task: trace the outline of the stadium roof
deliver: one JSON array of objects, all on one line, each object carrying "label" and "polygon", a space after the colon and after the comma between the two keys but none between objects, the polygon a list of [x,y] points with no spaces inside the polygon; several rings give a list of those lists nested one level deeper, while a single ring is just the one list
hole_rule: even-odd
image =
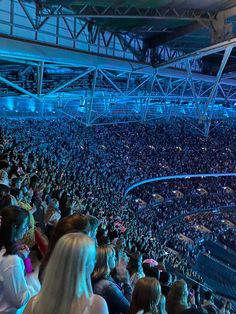
[{"label": "stadium roof", "polygon": [[205,130],[208,135],[211,119],[234,119],[236,114],[236,65],[235,61],[236,55],[236,8],[235,1],[206,0],[202,1],[188,0],[139,0],[135,2],[130,0],[116,1],[101,0],[91,1],[43,0],[45,1],[2,0],[0,8],[0,102],[3,116],[40,117],[49,117],[64,115],[75,117],[81,122],[87,125],[103,123],[107,121],[115,122],[136,121],[144,122],[150,119],[167,118],[175,116],[196,118],[205,124]]}]

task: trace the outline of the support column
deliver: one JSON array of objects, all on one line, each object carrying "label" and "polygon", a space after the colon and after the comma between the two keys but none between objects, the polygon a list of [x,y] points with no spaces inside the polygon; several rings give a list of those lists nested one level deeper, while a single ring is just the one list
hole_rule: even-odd
[{"label": "support column", "polygon": [[94,95],[95,90],[96,86],[97,76],[97,67],[93,72],[94,75],[93,80],[92,90],[90,92],[91,96],[90,98],[85,101],[87,101],[86,106],[86,126],[90,126],[91,117]]}]

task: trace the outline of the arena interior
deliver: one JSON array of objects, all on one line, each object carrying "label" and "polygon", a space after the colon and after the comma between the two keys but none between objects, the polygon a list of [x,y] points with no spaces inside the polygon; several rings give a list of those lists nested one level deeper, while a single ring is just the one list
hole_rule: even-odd
[{"label": "arena interior", "polygon": [[234,314],[236,310],[236,53],[236,0],[230,0],[72,0],[0,0],[0,314],[121,314],[151,313],[157,314]]}]

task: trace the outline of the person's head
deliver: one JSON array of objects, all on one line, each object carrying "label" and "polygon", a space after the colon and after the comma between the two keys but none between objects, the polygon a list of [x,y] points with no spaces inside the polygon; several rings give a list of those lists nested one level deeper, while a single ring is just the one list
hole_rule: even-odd
[{"label": "person's head", "polygon": [[94,216],[90,215],[86,215],[87,218],[89,222],[90,228],[90,234],[89,234],[95,241],[96,237],[97,231],[100,223],[98,219]]},{"label": "person's head", "polygon": [[92,275],[92,279],[95,281],[109,276],[112,269],[114,269],[116,265],[116,259],[114,247],[110,245],[105,245],[107,246],[102,246],[97,248],[96,261],[95,267],[94,271]]},{"label": "person's head", "polygon": [[14,188],[13,190],[12,188],[11,194],[15,197],[17,201],[21,201],[23,198],[23,192],[22,190],[18,188]]},{"label": "person's head", "polygon": [[52,198],[49,203],[49,208],[57,210],[59,209],[59,202],[56,198]]},{"label": "person's head", "polygon": [[213,297],[213,292],[209,290],[208,290],[204,292],[204,298],[208,301],[212,301]]},{"label": "person's head", "polygon": [[17,189],[15,188],[20,189],[21,185],[21,179],[16,177],[17,178],[12,178],[11,183],[11,188],[13,189]]},{"label": "person's head", "polygon": [[41,291],[38,296],[35,305],[33,313],[55,313],[59,314],[70,313],[83,309],[84,302],[86,304],[84,300],[88,300],[91,292],[92,294],[90,276],[94,268],[96,253],[95,241],[83,233],[69,233],[60,238],[56,245],[47,265]]},{"label": "person's head", "polygon": [[0,170],[5,170],[3,171],[9,172],[10,170],[10,165],[8,161],[6,160],[0,160]]},{"label": "person's head", "polygon": [[136,254],[131,254],[129,257],[129,261],[127,267],[127,269],[131,275],[138,272],[141,273],[143,273],[142,260],[142,255]]},{"label": "person's head", "polygon": [[161,285],[166,286],[170,286],[172,282],[172,277],[171,273],[164,271],[162,272],[160,272],[160,281]]},{"label": "person's head", "polygon": [[1,215],[2,217],[0,231],[0,248],[5,248],[6,250],[6,255],[12,254],[16,253],[14,251],[14,245],[17,241],[21,240],[29,229],[29,216],[27,211],[17,206],[8,206],[2,209]]},{"label": "person's head", "polygon": [[104,236],[104,235],[100,237],[98,239],[97,237],[97,242],[98,246],[109,245],[111,244],[110,239],[108,236]]},{"label": "person's head", "polygon": [[1,207],[2,208],[9,206],[18,206],[18,204],[16,198],[12,195],[8,194],[8,196],[7,194],[3,200],[2,198]]},{"label": "person's head", "polygon": [[125,247],[126,247],[126,243],[125,238],[121,237],[117,239],[115,246],[116,251],[124,251]]},{"label": "person's head", "polygon": [[138,280],[134,288],[133,294],[132,295],[132,299],[129,312],[130,314],[134,314],[138,312],[143,310],[145,312],[143,313],[149,312],[153,314],[158,313],[158,309],[157,308],[160,300],[161,294],[161,288],[160,284],[157,279],[149,277],[145,277]]},{"label": "person's head", "polygon": [[6,185],[2,183],[5,183],[1,181],[0,182],[0,200],[5,197],[5,196],[9,194],[10,190],[9,186]]},{"label": "person's head", "polygon": [[39,183],[39,179],[37,175],[33,175],[30,179],[30,188],[34,190],[35,189],[38,187]]},{"label": "person's head", "polygon": [[182,312],[184,310],[188,308],[188,288],[187,283],[183,280],[177,280],[171,287],[167,297],[167,306],[166,306],[168,314],[178,314]]},{"label": "person's head", "polygon": [[226,304],[225,308],[228,310],[232,309],[231,308],[231,304],[230,301],[227,301]]},{"label": "person's head", "polygon": [[[158,281],[160,278],[160,272],[157,267],[158,266],[155,266],[151,267],[147,267],[145,270],[145,275],[148,277],[153,277],[157,279]],[[142,264],[145,265],[149,265],[147,264]]]},{"label": "person's head", "polygon": [[47,252],[40,266],[39,277],[41,281],[45,268],[52,253],[54,249],[56,244],[60,238],[66,234],[71,233],[76,233],[81,232],[87,234],[88,234],[89,230],[89,224],[85,216],[75,215],[71,216],[68,216],[64,218],[57,223],[50,239],[50,240]]}]

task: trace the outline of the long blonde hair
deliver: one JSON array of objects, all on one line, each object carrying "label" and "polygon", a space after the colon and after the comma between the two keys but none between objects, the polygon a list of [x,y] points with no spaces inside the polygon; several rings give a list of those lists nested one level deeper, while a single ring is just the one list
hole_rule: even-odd
[{"label": "long blonde hair", "polygon": [[110,274],[111,269],[110,268],[110,262],[111,258],[115,255],[115,251],[113,247],[114,246],[108,245],[104,246],[101,246],[97,248],[96,261],[96,263],[93,274],[92,275],[92,280],[94,281],[98,281],[96,280],[107,278]]},{"label": "long blonde hair", "polygon": [[49,314],[82,313],[88,302],[89,294],[92,293],[91,286],[90,275],[93,270],[95,262],[96,250],[94,241],[86,235],[81,233],[69,233],[71,234],[64,235],[57,243],[45,270],[45,274],[41,291],[37,297],[34,304],[33,311],[34,314]]}]

